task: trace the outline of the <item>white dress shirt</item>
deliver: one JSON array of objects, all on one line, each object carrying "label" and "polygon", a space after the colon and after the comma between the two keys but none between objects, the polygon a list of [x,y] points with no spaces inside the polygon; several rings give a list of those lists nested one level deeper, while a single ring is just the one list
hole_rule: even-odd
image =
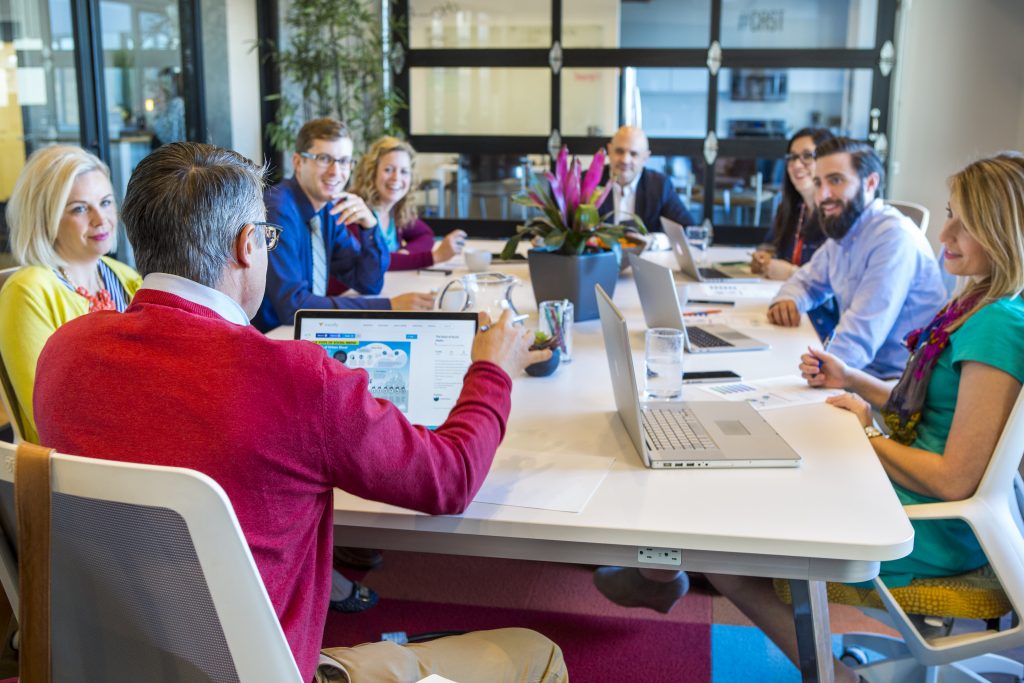
[{"label": "white dress shirt", "polygon": [[633,180],[628,184],[624,186],[613,180],[612,185],[613,200],[615,209],[614,222],[618,224],[631,220],[635,214],[636,198],[636,193],[641,173],[637,173]]},{"label": "white dress shirt", "polygon": [[143,280],[141,288],[160,291],[178,296],[193,303],[209,308],[229,322],[240,325],[249,325],[249,319],[244,310],[234,299],[219,291],[182,277],[165,273],[149,273]]}]

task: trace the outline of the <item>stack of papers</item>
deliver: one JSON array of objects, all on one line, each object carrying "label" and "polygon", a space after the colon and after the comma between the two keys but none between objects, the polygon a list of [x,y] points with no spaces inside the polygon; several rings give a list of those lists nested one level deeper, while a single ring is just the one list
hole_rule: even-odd
[{"label": "stack of papers", "polygon": [[556,454],[537,451],[524,451],[502,448],[496,456],[486,480],[475,497],[474,502],[578,513],[582,511],[609,471],[615,458],[560,452]]},{"label": "stack of papers", "polygon": [[700,388],[722,399],[733,401],[747,401],[756,409],[760,411],[807,404],[824,402],[828,397],[844,393],[839,389],[811,388],[800,376],[795,375],[754,381],[741,381],[701,386]]}]

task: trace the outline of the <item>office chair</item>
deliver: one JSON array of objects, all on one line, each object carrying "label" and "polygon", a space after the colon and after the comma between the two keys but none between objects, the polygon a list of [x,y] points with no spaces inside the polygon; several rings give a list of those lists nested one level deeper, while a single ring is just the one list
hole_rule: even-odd
[{"label": "office chair", "polygon": [[[992,621],[1012,610],[1018,616],[1024,613],[1024,485],[1017,471],[1024,451],[1024,394],[1022,390],[1012,411],[981,482],[971,498],[962,501],[906,506],[910,519],[963,519],[972,527],[990,563],[981,570],[957,577],[917,581],[906,587],[890,590],[876,577],[874,583],[877,594],[886,611],[883,616],[903,637],[902,641],[876,634],[848,634],[843,637],[844,651],[853,652],[858,648],[876,651],[885,658],[859,667],[858,674],[871,683],[914,681],[934,682],[987,681],[979,673],[1003,673],[1021,679],[1024,675],[1024,664],[991,653],[1024,646],[1024,628],[1018,620],[1006,631],[997,631]],[[911,622],[908,612],[940,616],[982,619],[990,621],[985,631],[928,638],[921,635]]]},{"label": "office chair", "polygon": [[926,234],[929,222],[930,214],[929,210],[922,205],[911,202],[885,199],[885,204],[893,207],[912,220],[920,229],[923,234]]},{"label": "office chair", "polygon": [[[22,419],[10,380],[1,358],[0,360],[0,403],[9,419],[13,434],[15,443],[22,441],[23,437]],[[0,269],[0,290],[11,275],[18,270],[18,266],[9,268]]]},{"label": "office chair", "polygon": [[[213,479],[192,470],[115,462],[52,453],[51,462],[51,653],[52,681],[152,680],[235,682],[254,681],[301,683],[301,677],[226,494]],[[6,466],[0,468],[0,567],[15,575],[2,581],[14,606],[19,603],[17,566],[9,566],[16,554],[13,479],[16,446],[0,442],[0,457]],[[23,631],[22,656],[31,649],[29,630]]]}]

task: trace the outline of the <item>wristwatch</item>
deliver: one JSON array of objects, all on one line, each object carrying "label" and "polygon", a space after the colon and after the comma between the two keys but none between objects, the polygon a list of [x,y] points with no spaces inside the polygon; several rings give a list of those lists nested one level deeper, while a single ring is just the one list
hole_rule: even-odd
[{"label": "wristwatch", "polygon": [[864,432],[868,439],[872,439],[878,437],[885,437],[885,434],[872,425],[864,426]]}]

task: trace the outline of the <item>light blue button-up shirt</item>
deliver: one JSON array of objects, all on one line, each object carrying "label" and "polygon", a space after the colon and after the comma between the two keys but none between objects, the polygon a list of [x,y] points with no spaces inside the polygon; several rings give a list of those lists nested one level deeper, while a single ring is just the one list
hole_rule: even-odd
[{"label": "light blue button-up shirt", "polygon": [[841,315],[829,350],[849,365],[881,378],[898,377],[901,373],[909,355],[901,342],[907,333],[928,323],[945,302],[947,296],[937,262],[929,244],[919,228],[896,210],[875,199],[866,208],[842,240],[829,239],[783,286],[772,303],[786,299],[794,300],[801,313],[810,310],[834,296],[838,303]]}]

